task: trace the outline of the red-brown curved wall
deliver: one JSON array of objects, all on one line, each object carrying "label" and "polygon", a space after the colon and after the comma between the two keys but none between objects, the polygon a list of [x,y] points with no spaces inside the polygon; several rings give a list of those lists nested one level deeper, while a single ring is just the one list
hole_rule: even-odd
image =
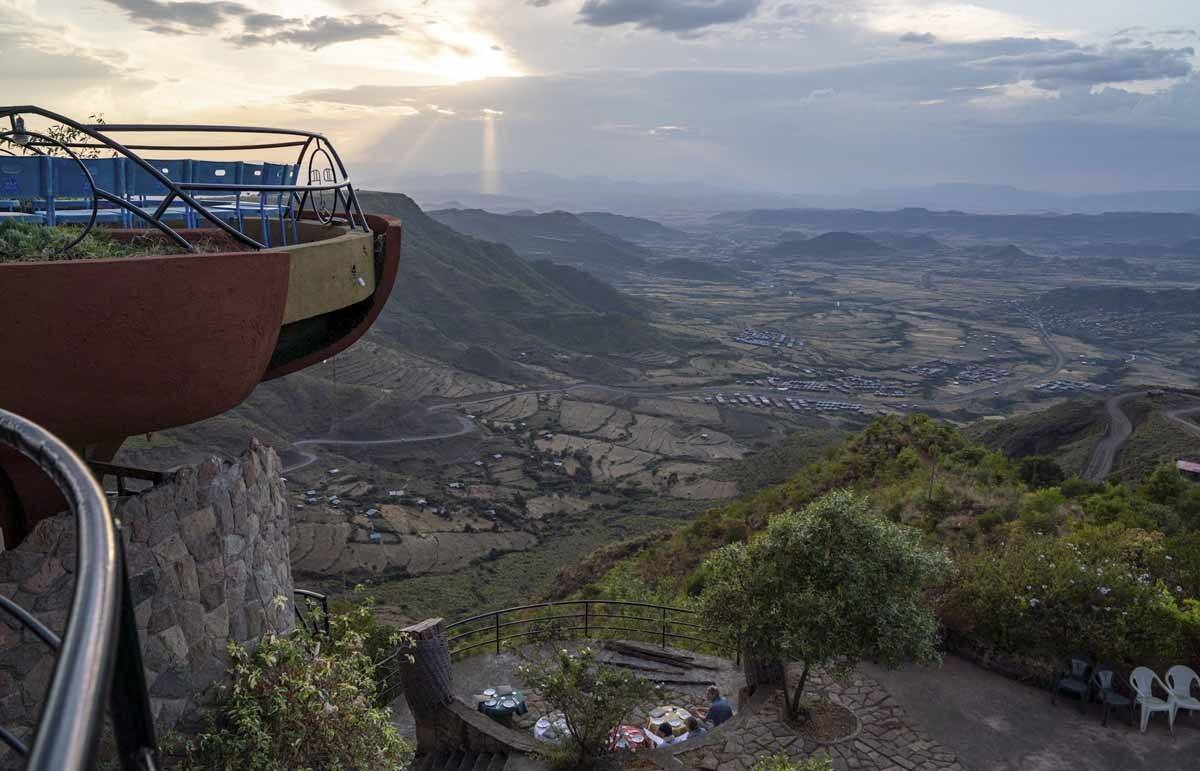
[{"label": "red-brown curved wall", "polygon": [[[261,380],[277,341],[287,296],[290,257],[285,253],[229,253],[0,265],[0,407],[37,422],[80,450],[88,446],[118,447],[126,436],[190,423],[222,413],[243,401]],[[60,510],[63,501],[48,478],[32,463],[12,450],[0,449],[0,475],[7,475],[6,494],[0,497],[0,525],[10,548],[39,520]]]},{"label": "red-brown curved wall", "polygon": [[0,406],[43,425],[75,447],[193,422],[222,413],[243,401],[260,381],[276,343],[287,297],[289,262],[287,253],[229,253],[42,263],[0,264],[0,373]]}]

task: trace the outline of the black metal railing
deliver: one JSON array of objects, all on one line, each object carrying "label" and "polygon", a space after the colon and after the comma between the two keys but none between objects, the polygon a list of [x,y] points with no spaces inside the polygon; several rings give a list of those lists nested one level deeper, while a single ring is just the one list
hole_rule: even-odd
[{"label": "black metal railing", "polygon": [[106,700],[110,705],[121,765],[126,771],[154,769],[156,745],[132,601],[124,565],[124,553],[118,525],[111,516],[103,492],[83,461],[67,446],[45,429],[15,414],[0,410],[0,444],[13,448],[32,460],[58,486],[75,517],[77,529],[74,590],[65,627],[61,638],[9,598],[0,597],[0,607],[58,654],[30,747],[8,729],[0,728],[0,740],[25,760],[25,767],[34,771],[81,771],[94,768]]},{"label": "black metal railing", "polygon": [[[309,634],[313,635],[322,634],[326,636],[330,635],[329,604],[327,595],[314,591],[302,589],[293,589],[293,600],[294,611],[298,621]],[[319,609],[317,617],[313,617],[314,605]]]},{"label": "black metal railing", "polygon": [[[91,216],[76,239],[61,249],[65,251],[80,242],[97,222],[100,201],[107,202],[160,231],[180,247],[195,252],[194,246],[164,220],[174,202],[182,202],[206,221],[253,249],[267,248],[265,244],[229,224],[195,195],[211,192],[240,197],[245,193],[287,196],[286,208],[292,220],[311,218],[323,224],[343,223],[352,229],[370,231],[347,169],[330,140],[320,133],[297,129],[193,124],[85,124],[34,105],[0,106],[0,119],[8,119],[11,128],[0,131],[0,145],[36,155],[61,154],[73,160],[91,190]],[[283,149],[298,148],[294,183],[275,184],[175,181],[140,156],[136,151],[198,151],[214,153]],[[100,188],[76,150],[105,151],[127,159],[164,189],[154,211],[141,208],[115,191]],[[261,135],[285,138],[281,140],[227,144],[186,143],[150,144],[119,143],[109,135],[123,133]],[[24,115],[36,115],[63,128],[71,138],[65,139],[26,129]],[[305,168],[307,181],[300,183],[300,169]],[[331,194],[332,199],[326,207],[325,194]],[[5,147],[5,155],[15,155]],[[339,206],[345,215],[339,218]]]},{"label": "black metal railing", "polygon": [[134,492],[144,492],[143,488],[133,492],[129,486],[129,480],[136,480],[149,483],[150,487],[158,485],[166,478],[167,474],[161,471],[106,462],[89,461],[88,464],[98,480],[103,481],[105,477],[112,476],[116,481],[116,489],[111,491],[106,491],[107,495],[119,498],[127,496]]},{"label": "black metal railing", "polygon": [[697,635],[703,628],[695,619],[699,617],[695,610],[651,603],[630,601],[588,599],[550,602],[507,608],[470,617],[447,625],[448,641],[452,655],[462,655],[484,646],[491,646],[499,654],[504,642],[557,635],[581,635],[586,638],[617,637],[649,639],[664,648],[673,643],[715,650],[713,641]]}]

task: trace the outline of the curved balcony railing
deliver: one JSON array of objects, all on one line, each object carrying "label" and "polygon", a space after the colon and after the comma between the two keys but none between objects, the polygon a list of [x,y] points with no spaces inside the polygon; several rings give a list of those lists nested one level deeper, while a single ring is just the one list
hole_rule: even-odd
[{"label": "curved balcony railing", "polygon": [[697,635],[703,630],[696,611],[666,605],[632,601],[587,599],[550,602],[508,608],[477,615],[448,624],[446,628],[451,655],[460,656],[485,646],[492,647],[499,654],[504,642],[532,638],[536,639],[551,634],[581,635],[586,638],[601,637],[616,637],[649,639],[664,648],[673,643],[706,648],[716,648],[711,640]]},{"label": "curved balcony railing", "polygon": [[[186,237],[168,223],[178,221],[182,205],[189,227],[202,220],[252,249],[269,248],[269,235],[260,240],[245,233],[242,206],[245,193],[259,196],[251,205],[271,198],[271,218],[282,222],[313,219],[323,224],[344,224],[352,229],[369,229],[350,177],[333,144],[323,134],[299,129],[191,124],[85,124],[35,105],[0,107],[0,120],[7,118],[11,128],[0,131],[0,153],[7,156],[29,155],[66,160],[78,203],[87,216],[80,235],[64,249],[79,243],[100,217],[102,200],[129,223],[139,222],[158,230],[181,248],[196,251]],[[156,162],[142,158],[139,151],[201,152],[211,154],[282,149],[296,149],[296,164],[286,165],[286,173],[276,180],[260,176],[259,181],[234,180],[202,175],[189,179]],[[113,138],[113,134],[256,135],[272,140],[237,143],[172,142],[160,143],[122,143]],[[125,170],[109,175],[106,168],[102,185],[91,171],[100,161],[82,158],[79,151],[94,154],[102,151],[122,160],[131,178],[150,190],[149,200],[155,208],[144,207],[147,195],[136,196],[125,182]],[[26,129],[24,116],[37,116],[60,127],[55,136]],[[39,190],[21,191],[23,197],[43,198],[55,195],[51,184],[43,184]],[[15,196],[0,185],[0,198]],[[230,200],[237,211],[231,217]],[[268,213],[259,205],[265,221]]]},{"label": "curved balcony railing", "polygon": [[123,551],[118,529],[111,516],[103,492],[82,460],[57,438],[34,423],[0,409],[0,444],[16,449],[39,466],[62,492],[77,524],[74,592],[62,638],[9,598],[0,597],[0,607],[58,654],[31,745],[27,745],[8,729],[0,726],[0,740],[25,760],[25,768],[34,771],[82,771],[93,768],[106,702],[111,703],[113,724],[123,769],[155,769],[155,742],[133,608],[124,571]]}]

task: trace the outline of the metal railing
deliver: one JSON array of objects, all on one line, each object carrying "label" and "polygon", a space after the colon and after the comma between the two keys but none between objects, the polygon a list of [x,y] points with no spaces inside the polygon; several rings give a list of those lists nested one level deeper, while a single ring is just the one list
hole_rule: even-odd
[{"label": "metal railing", "polygon": [[[322,634],[326,636],[330,635],[329,605],[327,595],[314,591],[302,589],[293,589],[293,605],[296,618],[310,635]],[[320,616],[312,620],[310,612],[314,604],[320,607]]]},{"label": "metal railing", "polygon": [[[175,200],[181,201],[210,223],[243,244],[254,249],[267,248],[265,244],[235,228],[193,195],[211,192],[240,196],[244,193],[287,196],[287,208],[293,220],[306,218],[306,206],[311,206],[312,218],[325,225],[343,222],[353,229],[370,230],[345,166],[331,142],[320,133],[297,129],[193,124],[85,124],[34,105],[0,106],[0,119],[8,118],[11,128],[0,132],[0,147],[7,146],[36,155],[61,153],[73,160],[92,191],[90,218],[76,239],[59,251],[65,251],[80,242],[96,223],[101,199],[117,207],[155,228],[185,250],[194,251],[196,247],[163,220]],[[225,152],[277,149],[299,148],[295,166],[297,177],[294,184],[271,184],[175,181],[134,152],[139,150]],[[165,189],[161,200],[151,213],[113,191],[101,189],[75,150],[104,150],[133,163]],[[282,140],[231,144],[123,144],[110,137],[112,133],[254,134],[287,138]],[[25,128],[23,115],[36,115],[64,127],[79,140],[57,138]],[[300,184],[299,171],[306,161],[307,183]],[[324,206],[324,193],[332,193],[331,206]],[[321,157],[328,166],[313,168]],[[344,210],[344,218],[338,219],[339,206]]]},{"label": "metal railing", "polygon": [[[666,648],[669,642],[695,643],[705,647],[713,647],[712,640],[697,636],[695,632],[704,628],[691,619],[698,618],[697,611],[659,604],[629,601],[589,599],[550,602],[507,608],[470,617],[447,625],[448,643],[452,655],[461,655],[480,647],[491,645],[498,654],[504,642],[519,639],[538,638],[550,633],[581,633],[584,637],[621,635],[627,637],[649,638]],[[610,612],[615,609],[629,609],[629,612]],[[689,620],[680,620],[679,615]]]},{"label": "metal railing", "polygon": [[13,448],[32,460],[58,486],[75,517],[77,529],[74,591],[62,638],[9,598],[0,597],[0,607],[58,654],[30,747],[8,730],[0,727],[0,740],[26,761],[26,768],[35,771],[81,771],[94,768],[106,700],[110,703],[122,769],[143,771],[156,768],[154,732],[132,601],[124,566],[124,553],[118,525],[111,516],[103,492],[83,461],[67,446],[43,428],[12,413],[0,409],[0,444]]}]

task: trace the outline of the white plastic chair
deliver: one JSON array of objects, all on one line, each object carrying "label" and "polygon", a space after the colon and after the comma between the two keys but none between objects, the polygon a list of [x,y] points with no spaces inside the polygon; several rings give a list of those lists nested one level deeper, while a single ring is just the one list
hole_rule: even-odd
[{"label": "white plastic chair", "polygon": [[1167,670],[1166,680],[1171,692],[1175,698],[1177,711],[1181,709],[1190,711],[1200,711],[1200,698],[1193,695],[1192,684],[1196,684],[1196,692],[1200,694],[1200,676],[1188,666],[1182,665],[1176,665]]},{"label": "white plastic chair", "polygon": [[[1135,694],[1135,702],[1140,708],[1140,732],[1145,732],[1150,715],[1157,712],[1164,712],[1168,714],[1169,728],[1173,734],[1173,724],[1178,705],[1174,694],[1153,671],[1146,667],[1137,667],[1132,672],[1129,679]],[[1153,687],[1156,682],[1166,695],[1166,699],[1153,696]]]}]

